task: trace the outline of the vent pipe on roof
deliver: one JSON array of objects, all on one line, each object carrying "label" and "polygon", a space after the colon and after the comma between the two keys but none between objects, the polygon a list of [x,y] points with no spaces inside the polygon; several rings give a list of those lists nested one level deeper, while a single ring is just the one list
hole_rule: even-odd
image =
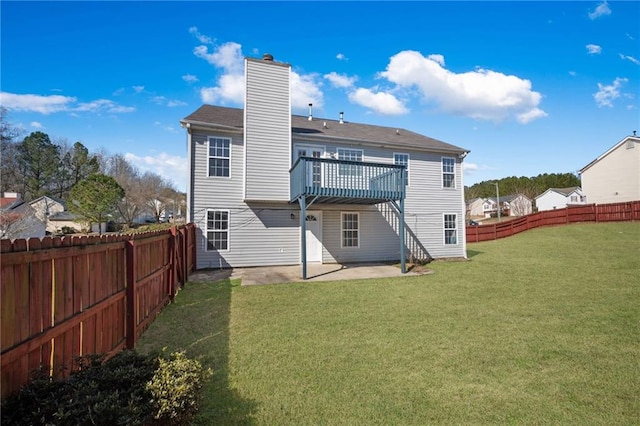
[{"label": "vent pipe on roof", "polygon": [[636,137],[636,130],[633,131],[633,136]]},{"label": "vent pipe on roof", "polygon": [[344,117],[344,112],[340,112],[339,115],[340,116],[339,121],[340,124],[344,124],[343,115]]},{"label": "vent pipe on roof", "polygon": [[264,54],[263,55],[262,60],[267,61],[272,61],[274,60],[273,55],[269,54],[270,53],[266,53]]},{"label": "vent pipe on roof", "polygon": [[312,111],[312,105],[314,104],[310,103],[308,104],[309,108],[309,113],[308,120],[311,121],[313,120]]}]

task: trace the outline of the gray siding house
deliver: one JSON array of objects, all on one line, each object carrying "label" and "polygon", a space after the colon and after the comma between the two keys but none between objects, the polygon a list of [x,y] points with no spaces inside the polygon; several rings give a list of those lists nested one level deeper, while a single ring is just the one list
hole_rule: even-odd
[{"label": "gray siding house", "polygon": [[198,226],[197,265],[198,269],[279,265],[302,265],[302,277],[306,278],[306,262],[341,263],[370,262],[398,262],[433,259],[466,257],[465,228],[465,208],[461,164],[468,150],[406,130],[344,121],[341,112],[338,120],[316,118],[309,116],[292,115],[290,101],[290,65],[274,61],[269,54],[260,59],[245,58],[245,109],[204,105],[182,120],[181,125],[186,129],[190,180],[187,191],[187,219]]}]

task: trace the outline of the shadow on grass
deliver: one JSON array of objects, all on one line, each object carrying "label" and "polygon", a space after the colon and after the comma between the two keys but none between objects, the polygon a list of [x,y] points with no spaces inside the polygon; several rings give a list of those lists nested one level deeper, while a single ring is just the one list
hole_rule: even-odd
[{"label": "shadow on grass", "polygon": [[243,398],[231,386],[229,380],[229,330],[231,306],[231,295],[233,287],[239,283],[227,279],[213,282],[195,281],[188,282],[176,297],[174,303],[166,307],[140,339],[137,350],[143,354],[164,349],[169,352],[185,350],[188,357],[200,360],[204,368],[212,368],[213,375],[203,388],[200,408],[192,424],[199,425],[223,424],[242,425],[254,425],[253,417],[258,405],[255,401]]},{"label": "shadow on grass", "polygon": [[472,258],[478,255],[484,253],[479,251],[473,250],[471,250],[467,249],[467,256],[468,258]]}]

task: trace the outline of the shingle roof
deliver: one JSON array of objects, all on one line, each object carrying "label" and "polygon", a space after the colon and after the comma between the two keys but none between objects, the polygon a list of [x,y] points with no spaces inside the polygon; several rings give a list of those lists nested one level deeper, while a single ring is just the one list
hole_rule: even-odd
[{"label": "shingle roof", "polygon": [[[423,150],[433,150],[461,154],[469,151],[463,148],[404,129],[356,123],[346,121],[342,124],[337,120],[318,118],[309,121],[307,116],[291,115],[292,134],[320,140],[334,139],[383,145],[391,147],[408,148]],[[226,127],[238,130],[243,130],[243,109],[223,107],[208,105],[203,105],[180,122],[185,123]]]},{"label": "shingle roof", "polygon": [[575,187],[559,188],[549,188],[549,190],[554,191],[558,193],[562,194],[566,196],[570,195],[573,192],[577,190],[578,190],[582,189],[579,187],[573,186]]}]

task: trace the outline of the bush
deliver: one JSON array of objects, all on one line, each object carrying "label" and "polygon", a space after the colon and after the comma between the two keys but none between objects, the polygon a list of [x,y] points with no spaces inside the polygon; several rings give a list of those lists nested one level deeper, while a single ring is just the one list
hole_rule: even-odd
[{"label": "bush", "polygon": [[132,351],[122,351],[106,361],[100,356],[87,356],[77,359],[78,370],[65,379],[52,379],[43,374],[38,375],[18,393],[2,401],[1,416],[1,425],[29,425],[42,424],[65,425],[128,425],[169,424],[191,418],[197,407],[198,393],[208,372],[204,372],[199,362],[185,358],[184,353],[172,354],[168,361],[161,356],[144,356]]},{"label": "bush", "polygon": [[70,234],[74,234],[78,231],[75,228],[67,226],[63,226],[61,229],[61,233],[66,235]]},{"label": "bush", "polygon": [[211,374],[211,370],[204,370],[199,362],[186,357],[184,352],[178,352],[171,355],[170,359],[159,358],[159,366],[151,381],[147,384],[147,388],[153,396],[152,401],[155,406],[156,413],[154,417],[162,424],[182,424],[196,412],[199,400],[199,394],[205,379]]}]

